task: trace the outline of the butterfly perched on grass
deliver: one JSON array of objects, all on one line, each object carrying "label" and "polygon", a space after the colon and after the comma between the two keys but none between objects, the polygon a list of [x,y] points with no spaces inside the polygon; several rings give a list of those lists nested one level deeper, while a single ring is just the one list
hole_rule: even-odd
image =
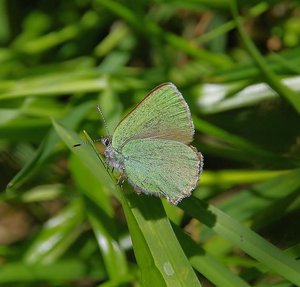
[{"label": "butterfly perched on grass", "polygon": [[172,204],[176,204],[184,198],[190,196],[196,186],[203,167],[203,158],[200,152],[194,147],[189,145],[193,139],[194,133],[194,127],[189,108],[183,97],[174,84],[170,83],[164,83],[154,89],[128,114],[123,119],[118,125],[115,130],[112,137],[103,137],[101,140],[105,147],[104,154],[108,165],[119,170],[121,174],[125,176],[137,192],[164,197]]}]

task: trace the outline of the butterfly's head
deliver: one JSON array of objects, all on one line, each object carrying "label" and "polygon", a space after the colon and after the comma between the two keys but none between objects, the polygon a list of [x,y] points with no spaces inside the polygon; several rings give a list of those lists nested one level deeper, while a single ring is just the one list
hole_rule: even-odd
[{"label": "butterfly's head", "polygon": [[112,146],[112,141],[111,137],[105,137],[101,138],[101,140],[102,143],[105,147],[104,155],[105,155],[106,160],[110,166],[117,169],[122,172],[124,170],[124,166],[123,162],[122,157],[119,153],[116,152]]},{"label": "butterfly's head", "polygon": [[111,146],[112,142],[111,138],[109,137],[103,137],[101,138],[101,142],[106,148],[110,146]]},{"label": "butterfly's head", "polygon": [[101,138],[101,142],[105,147],[104,154],[107,160],[108,160],[113,157],[114,157],[114,152],[112,146],[112,141],[111,137],[103,137]]}]

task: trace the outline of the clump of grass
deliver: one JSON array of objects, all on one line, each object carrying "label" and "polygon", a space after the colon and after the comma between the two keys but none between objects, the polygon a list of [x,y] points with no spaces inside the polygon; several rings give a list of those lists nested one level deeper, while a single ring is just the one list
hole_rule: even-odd
[{"label": "clump of grass", "polygon": [[[294,1],[283,1],[273,4],[262,2],[251,7],[240,2],[216,1],[138,1],[134,3],[109,0],[66,2],[35,2],[17,3],[13,1],[0,1],[0,124],[1,200],[0,204],[1,252],[0,286],[137,286],[285,286],[300,285],[299,242],[299,172],[300,155],[299,142],[299,32],[297,28],[299,8]],[[98,156],[89,144],[75,150],[72,145],[82,141],[81,131],[86,130],[95,138],[106,134],[95,108],[97,104],[101,105],[111,131],[123,116],[152,88],[165,81],[172,81],[180,88],[191,108],[196,131],[194,145],[205,155],[205,169],[198,187],[191,197],[174,206],[161,199],[136,194],[127,183],[120,190],[101,164]]]}]

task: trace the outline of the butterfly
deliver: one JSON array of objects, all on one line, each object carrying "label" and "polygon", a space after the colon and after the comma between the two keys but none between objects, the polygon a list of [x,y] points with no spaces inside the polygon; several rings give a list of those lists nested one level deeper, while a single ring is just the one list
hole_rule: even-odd
[{"label": "butterfly", "polygon": [[203,156],[196,148],[190,145],[193,139],[194,133],[194,127],[189,108],[182,95],[173,83],[163,83],[152,90],[146,96],[133,110],[124,117],[115,129],[112,137],[104,137],[100,140],[105,146],[104,156],[109,166],[118,170],[125,177],[138,193],[143,193],[166,198],[170,203],[175,205],[184,198],[190,196],[196,186],[203,168]]}]

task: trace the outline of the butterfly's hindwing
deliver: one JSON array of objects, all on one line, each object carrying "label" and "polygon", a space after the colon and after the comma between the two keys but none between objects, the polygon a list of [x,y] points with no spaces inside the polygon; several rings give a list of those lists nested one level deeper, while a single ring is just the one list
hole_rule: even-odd
[{"label": "butterfly's hindwing", "polygon": [[125,172],[129,180],[136,189],[142,192],[166,197],[171,203],[175,204],[183,198],[189,196],[196,185],[202,168],[202,158],[201,154],[197,152],[195,148],[176,141],[155,139],[139,139],[128,142],[124,147],[122,151],[124,159]]}]

